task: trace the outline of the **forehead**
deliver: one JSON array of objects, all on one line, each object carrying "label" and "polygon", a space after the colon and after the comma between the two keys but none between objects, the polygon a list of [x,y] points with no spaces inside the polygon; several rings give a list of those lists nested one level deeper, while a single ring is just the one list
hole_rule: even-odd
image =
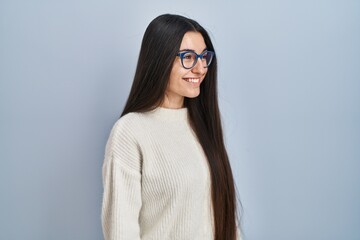
[{"label": "forehead", "polygon": [[206,45],[204,39],[201,34],[202,33],[196,32],[186,32],[184,36],[181,43],[180,48],[180,50],[186,49],[190,49],[196,51],[194,52],[201,53],[206,47]]}]

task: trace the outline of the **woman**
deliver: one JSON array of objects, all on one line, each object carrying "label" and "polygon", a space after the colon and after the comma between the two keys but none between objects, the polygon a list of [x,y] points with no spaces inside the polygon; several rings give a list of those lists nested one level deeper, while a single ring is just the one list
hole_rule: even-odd
[{"label": "woman", "polygon": [[217,63],[212,43],[206,31],[196,21],[177,15],[164,14],[154,19],[149,25],[144,35],[134,80],[130,94],[121,117],[113,127],[106,148],[103,170],[104,192],[102,212],[102,220],[105,239],[133,240],[138,239],[180,239],[187,240],[199,239],[232,240],[239,239],[239,231],[237,225],[236,196],[233,177],[223,139],[217,99]]}]

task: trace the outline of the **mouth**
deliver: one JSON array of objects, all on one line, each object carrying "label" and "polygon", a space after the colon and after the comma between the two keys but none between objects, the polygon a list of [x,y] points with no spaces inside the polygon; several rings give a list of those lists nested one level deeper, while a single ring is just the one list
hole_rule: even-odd
[{"label": "mouth", "polygon": [[200,78],[182,78],[186,81],[192,83],[199,83],[200,82]]}]

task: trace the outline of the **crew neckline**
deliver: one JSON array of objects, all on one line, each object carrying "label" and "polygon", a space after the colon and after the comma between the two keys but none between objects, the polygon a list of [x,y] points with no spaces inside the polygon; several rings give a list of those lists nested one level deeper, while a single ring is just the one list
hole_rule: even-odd
[{"label": "crew neckline", "polygon": [[157,118],[168,121],[180,121],[187,120],[188,116],[188,110],[186,107],[177,109],[161,107],[158,107],[151,111],[150,112],[151,114]]}]

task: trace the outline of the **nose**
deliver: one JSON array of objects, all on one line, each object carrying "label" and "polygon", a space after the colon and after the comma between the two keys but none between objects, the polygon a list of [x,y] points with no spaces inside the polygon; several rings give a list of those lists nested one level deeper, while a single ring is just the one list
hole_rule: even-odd
[{"label": "nose", "polygon": [[195,65],[191,70],[193,73],[202,74],[204,74],[207,70],[207,68],[205,68],[205,64],[202,60],[202,59],[199,58]]}]

